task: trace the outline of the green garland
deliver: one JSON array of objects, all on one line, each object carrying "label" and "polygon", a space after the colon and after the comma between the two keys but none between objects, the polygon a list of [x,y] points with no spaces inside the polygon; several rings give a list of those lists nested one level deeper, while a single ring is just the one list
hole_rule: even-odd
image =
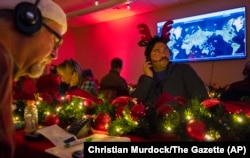
[{"label": "green garland", "polygon": [[66,125],[70,124],[76,120],[83,118],[83,117],[86,113],[87,109],[86,106],[83,105],[84,101],[82,98],[74,97],[71,98],[73,99],[69,101],[67,100],[62,101],[61,105],[57,106],[57,111],[56,113],[60,119],[60,124],[62,125]]},{"label": "green garland", "polygon": [[[116,135],[120,136],[127,135],[137,135],[146,138],[148,138],[157,133],[168,135],[175,135],[177,140],[186,141],[196,141],[196,139],[190,137],[187,131],[188,122],[191,120],[201,120],[205,126],[205,134],[204,141],[222,141],[226,140],[235,141],[240,141],[249,140],[250,130],[250,117],[243,112],[237,113],[230,113],[225,110],[225,106],[221,104],[208,108],[202,105],[200,101],[196,98],[190,101],[184,106],[174,102],[167,104],[173,108],[172,112],[160,117],[155,109],[149,108],[145,111],[145,115],[135,119],[131,117],[131,108],[135,103],[130,102],[126,105],[123,111],[123,115],[119,117],[116,116],[116,111],[117,105],[112,105],[107,101],[104,100],[99,104],[93,102],[91,107],[87,107],[83,105],[85,99],[73,96],[71,100],[63,100],[60,102],[56,102],[52,105],[42,101],[37,102],[38,108],[39,122],[43,124],[47,115],[54,113],[59,117],[62,126],[70,124],[75,120],[80,119],[86,115],[90,115],[94,118],[99,114],[106,113],[110,116],[112,121],[107,128],[108,135]],[[26,102],[24,101],[16,101],[17,108],[14,112],[14,117],[18,117],[23,118],[23,113]]]}]

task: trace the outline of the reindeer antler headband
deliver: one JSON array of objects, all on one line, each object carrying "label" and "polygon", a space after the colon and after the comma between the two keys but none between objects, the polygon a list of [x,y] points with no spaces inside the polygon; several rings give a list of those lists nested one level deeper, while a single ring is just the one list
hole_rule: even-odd
[{"label": "reindeer antler headband", "polygon": [[[143,47],[147,46],[148,42],[153,38],[151,35],[150,31],[147,25],[142,23],[141,25],[140,23],[137,27],[139,30],[140,35],[141,33],[141,41],[138,42],[138,45],[142,47]],[[164,24],[161,32],[161,36],[160,37],[164,39],[166,42],[167,43],[170,39],[170,33],[169,31],[171,30],[173,22],[172,20],[168,20],[170,21],[166,21],[165,24]]]}]

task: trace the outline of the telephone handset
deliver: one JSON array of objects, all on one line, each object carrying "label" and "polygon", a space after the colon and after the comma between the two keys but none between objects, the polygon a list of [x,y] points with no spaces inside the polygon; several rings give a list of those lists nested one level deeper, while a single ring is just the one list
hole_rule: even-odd
[{"label": "telephone handset", "polygon": [[74,134],[77,138],[81,138],[91,133],[92,133],[92,125],[93,119],[91,118],[80,118],[82,119],[78,119],[74,121],[73,122],[72,124],[68,126],[67,131],[72,134]]},{"label": "telephone handset", "polygon": [[146,56],[146,61],[151,61],[150,57],[148,56]]},{"label": "telephone handset", "polygon": [[[150,64],[152,64],[151,60],[149,56],[147,56],[146,59],[146,61],[150,61]],[[150,67],[151,70],[154,71],[153,68],[154,67]]]}]

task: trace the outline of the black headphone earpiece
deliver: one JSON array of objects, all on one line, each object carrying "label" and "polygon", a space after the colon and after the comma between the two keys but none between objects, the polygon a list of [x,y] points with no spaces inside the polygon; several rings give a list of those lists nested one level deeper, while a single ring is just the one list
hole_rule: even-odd
[{"label": "black headphone earpiece", "polygon": [[14,10],[14,24],[18,31],[26,35],[30,35],[34,33],[40,29],[42,25],[42,16],[40,11],[37,7],[37,6],[31,3],[27,2],[22,2],[17,5]]}]

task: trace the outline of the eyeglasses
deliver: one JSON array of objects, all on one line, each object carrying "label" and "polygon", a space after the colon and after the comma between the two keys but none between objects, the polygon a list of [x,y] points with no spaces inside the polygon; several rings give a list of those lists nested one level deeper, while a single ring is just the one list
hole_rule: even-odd
[{"label": "eyeglasses", "polygon": [[59,34],[46,24],[44,23],[43,22],[43,26],[50,32],[54,34],[57,39],[58,40],[55,40],[54,44],[55,42],[53,50],[55,51],[56,50],[60,47],[63,41],[63,39],[61,35]]}]

